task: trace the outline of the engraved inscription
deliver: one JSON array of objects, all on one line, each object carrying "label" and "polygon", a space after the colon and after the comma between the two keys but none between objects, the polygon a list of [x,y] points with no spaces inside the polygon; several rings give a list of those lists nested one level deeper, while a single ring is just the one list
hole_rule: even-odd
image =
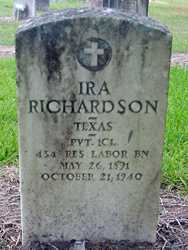
[{"label": "engraved inscription", "polygon": [[102,39],[98,38],[92,37],[81,43],[81,44],[78,50],[77,55],[78,62],[85,68],[90,71],[94,71],[95,72],[104,69],[104,67],[108,65],[111,59],[112,55],[112,49],[108,42]]},{"label": "engraved inscription", "polygon": [[[87,81],[85,82],[79,82],[79,98],[70,101],[70,96],[69,98],[55,99],[57,98],[50,99],[34,100],[29,100],[29,105],[28,109],[29,113],[45,113],[47,112],[53,114],[63,113],[74,114],[79,114],[83,113],[88,114],[100,114],[104,113],[109,114],[114,112],[121,115],[130,113],[135,114],[140,114],[138,113],[147,114],[153,113],[157,114],[158,111],[159,101],[154,99],[152,100],[147,99],[143,100],[135,99],[129,100],[129,101],[123,98],[115,101],[111,98],[112,94],[109,88],[107,83],[105,81],[101,84],[98,84],[93,81]],[[93,99],[85,100],[84,96],[88,96],[93,97]],[[83,123],[82,124],[84,130],[87,126],[87,124]],[[105,99],[98,99],[98,96],[105,97]],[[88,125],[94,127],[93,122]],[[100,86],[97,91],[96,85]]]},{"label": "engraved inscription", "polygon": [[[131,183],[144,181],[144,175],[142,171],[144,162],[150,159],[151,153],[149,149],[145,148],[134,148],[130,150],[129,147],[135,139],[136,135],[136,131],[132,129],[127,132],[127,139],[124,145],[120,145],[117,137],[113,137],[113,130],[116,130],[116,123],[110,119],[104,120],[95,115],[96,114],[101,103],[107,102],[112,104],[113,109],[106,109],[105,104],[100,112],[110,115],[112,112],[124,114],[129,113],[147,115],[157,115],[160,107],[158,100],[140,100],[136,99],[128,102],[123,98],[115,103],[112,98],[113,94],[109,87],[107,82],[105,81],[100,85],[92,81],[84,81],[78,83],[79,89],[79,98],[70,104],[69,98],[60,100],[59,99],[47,100],[29,100],[28,110],[30,115],[36,115],[42,113],[56,114],[61,113],[70,113],[68,114],[80,113],[85,114],[85,119],[74,120],[72,128],[73,135],[65,145],[63,141],[61,144],[61,151],[49,150],[45,148],[38,151],[35,155],[40,162],[40,164],[44,164],[45,170],[40,177],[45,182],[49,181],[86,182],[103,181],[109,183],[114,182],[118,184],[129,182]],[[118,102],[124,113],[114,109]],[[93,101],[94,105],[88,112],[88,103]],[[56,161],[56,171],[53,172],[53,167],[48,167],[53,165]],[[100,96],[100,101],[92,98]],[[84,99],[85,95],[91,99]],[[45,160],[49,163],[45,165]]]},{"label": "engraved inscription", "polygon": [[91,42],[91,44],[92,48],[88,48],[84,49],[84,53],[90,55],[91,57],[91,61],[90,65],[93,67],[97,67],[98,65],[98,56],[100,55],[104,55],[104,49],[99,49],[98,47],[98,43],[96,42]]}]

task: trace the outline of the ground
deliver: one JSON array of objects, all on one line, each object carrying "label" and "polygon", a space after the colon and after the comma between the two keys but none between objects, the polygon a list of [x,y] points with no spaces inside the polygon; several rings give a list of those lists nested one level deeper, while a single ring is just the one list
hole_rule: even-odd
[{"label": "ground", "polygon": [[0,45],[0,58],[2,58],[11,57],[15,55],[15,47],[13,46],[7,46],[3,45],[5,46]]},{"label": "ground", "polygon": [[[161,207],[160,214],[160,218],[157,231],[157,242],[153,245],[147,245],[145,244],[128,248],[124,246],[117,248],[123,250],[133,249],[137,250],[141,249],[150,250],[165,250],[169,249],[178,250],[188,250],[188,201],[175,191],[161,190],[160,207]],[[1,169],[0,176],[0,250],[19,250],[21,246],[20,203],[19,183],[18,172],[18,168],[14,167],[7,167]],[[38,246],[37,250],[54,250],[52,249],[60,250],[64,248],[58,248],[52,244],[43,246],[36,243]],[[113,250],[113,249],[106,247],[107,243],[102,249],[109,250]],[[99,250],[96,245],[92,250]]]}]

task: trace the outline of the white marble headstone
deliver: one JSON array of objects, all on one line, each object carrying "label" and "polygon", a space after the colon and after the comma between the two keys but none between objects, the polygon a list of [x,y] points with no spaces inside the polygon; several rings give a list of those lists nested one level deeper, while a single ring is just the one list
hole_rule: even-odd
[{"label": "white marble headstone", "polygon": [[47,242],[79,240],[88,240],[94,242],[109,240],[117,241],[126,240],[133,242],[154,242],[159,211],[158,206],[159,200],[160,172],[163,147],[165,118],[167,106],[167,100],[169,65],[171,49],[171,35],[165,27],[148,18],[131,16],[112,10],[84,10],[68,10],[38,18],[19,29],[16,40],[17,78],[19,101],[20,154],[23,240],[25,242],[37,240],[41,242]]},{"label": "white marble headstone", "polygon": [[103,8],[101,7],[107,8],[111,8],[120,9],[125,11],[131,14],[136,13],[140,15],[147,16],[148,14],[148,12],[149,0],[89,0],[90,6],[92,7]]},{"label": "white marble headstone", "polygon": [[51,0],[35,0],[36,2],[36,9],[42,11],[47,11],[49,7],[50,1]]}]

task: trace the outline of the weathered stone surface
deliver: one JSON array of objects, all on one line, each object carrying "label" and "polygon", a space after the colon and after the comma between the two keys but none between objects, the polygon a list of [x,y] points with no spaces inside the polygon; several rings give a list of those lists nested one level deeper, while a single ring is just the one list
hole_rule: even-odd
[{"label": "weathered stone surface", "polygon": [[103,0],[89,0],[91,7],[103,7]]},{"label": "weathered stone surface", "polygon": [[158,210],[160,175],[165,115],[167,104],[168,76],[171,45],[171,36],[166,28],[149,18],[128,15],[114,10],[68,10],[37,18],[18,29],[16,41],[17,79],[19,103],[20,152],[23,242],[37,241],[44,242],[80,240],[86,239],[92,242],[110,240],[118,241],[127,240],[131,242],[144,241],[151,242],[155,240],[155,232],[158,215]]},{"label": "weathered stone surface", "polygon": [[140,15],[147,16],[148,14],[148,10],[149,0],[90,0],[90,3],[92,7],[104,7],[120,9],[127,11],[125,12],[136,13]]},{"label": "weathered stone surface", "polygon": [[36,9],[39,10],[43,11],[47,11],[49,7],[50,0],[36,0]]}]

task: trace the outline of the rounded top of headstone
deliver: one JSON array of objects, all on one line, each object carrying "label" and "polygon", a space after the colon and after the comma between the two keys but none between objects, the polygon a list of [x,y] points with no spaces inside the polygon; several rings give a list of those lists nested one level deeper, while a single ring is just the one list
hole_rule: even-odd
[{"label": "rounded top of headstone", "polygon": [[114,18],[121,21],[126,20],[126,24],[134,25],[134,27],[144,27],[144,30],[149,32],[150,30],[154,30],[163,34],[167,34],[170,35],[170,33],[167,27],[149,17],[141,16],[134,14],[129,14],[116,9],[94,9],[83,8],[79,9],[68,9],[60,11],[53,11],[39,17],[36,17],[27,21],[21,26],[19,28],[17,32],[17,35],[22,32],[27,31],[31,29],[52,23],[57,23],[65,20],[76,19],[80,19],[89,18],[94,19],[102,18],[109,19],[113,17]]}]

